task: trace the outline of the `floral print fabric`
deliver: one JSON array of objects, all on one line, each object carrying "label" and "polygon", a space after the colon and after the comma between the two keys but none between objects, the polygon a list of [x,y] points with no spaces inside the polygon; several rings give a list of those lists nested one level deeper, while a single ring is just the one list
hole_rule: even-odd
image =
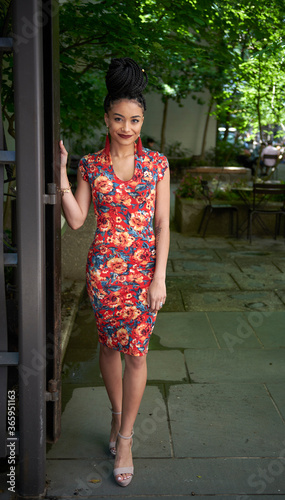
[{"label": "floral print fabric", "polygon": [[153,277],[155,265],[155,238],[153,228],[153,219],[155,207],[156,185],[163,177],[168,165],[167,159],[159,153],[144,149],[144,156],[135,155],[135,166],[133,178],[128,181],[121,181],[114,172],[110,155],[103,150],[98,153],[88,155],[81,159],[79,167],[84,180],[90,183],[97,225],[94,241],[89,249],[86,271],[88,292],[95,315],[100,342],[109,347],[130,355],[139,356],[147,354],[149,341],[156,320],[156,313],[151,313],[147,304],[147,291]]}]

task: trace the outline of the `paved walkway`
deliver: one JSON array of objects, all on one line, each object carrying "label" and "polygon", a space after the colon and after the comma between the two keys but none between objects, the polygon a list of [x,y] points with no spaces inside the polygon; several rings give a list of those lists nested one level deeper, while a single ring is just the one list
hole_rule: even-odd
[{"label": "paved walkway", "polygon": [[[170,256],[168,267],[168,294],[167,303],[159,314],[148,353],[148,382],[136,423],[133,449],[135,476],[130,486],[124,489],[116,485],[112,477],[113,461],[107,449],[111,417],[108,401],[99,371],[97,343],[93,315],[87,298],[83,300],[75,322],[63,364],[63,400],[62,435],[58,443],[49,447],[47,455],[48,498],[88,498],[92,499],[135,498],[213,498],[221,500],[246,500],[258,498],[269,500],[285,497],[285,393],[284,389],[285,369],[285,246],[283,238],[276,241],[268,239],[255,240],[251,246],[244,240],[187,237],[172,231]],[[79,263],[80,273],[85,262]],[[72,233],[67,233],[66,238],[73,238]]]}]

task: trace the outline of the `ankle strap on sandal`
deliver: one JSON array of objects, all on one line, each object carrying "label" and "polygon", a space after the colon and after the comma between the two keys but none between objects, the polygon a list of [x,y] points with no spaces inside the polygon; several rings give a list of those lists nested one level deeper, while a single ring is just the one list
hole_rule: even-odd
[{"label": "ankle strap on sandal", "polygon": [[122,414],[122,411],[118,412],[113,411],[113,410],[111,407],[110,409],[112,413],[113,414],[117,415]]},{"label": "ankle strap on sandal", "polygon": [[125,440],[130,439],[133,437],[134,433],[133,429],[131,435],[127,437],[122,435],[119,431],[118,436],[123,439],[127,439]]}]

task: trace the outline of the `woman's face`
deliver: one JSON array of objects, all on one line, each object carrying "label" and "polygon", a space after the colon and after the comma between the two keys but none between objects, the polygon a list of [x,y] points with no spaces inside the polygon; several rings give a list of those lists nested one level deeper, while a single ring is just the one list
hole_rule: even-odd
[{"label": "woman's face", "polygon": [[109,111],[104,116],[106,124],[109,128],[109,131],[112,141],[121,146],[129,146],[135,142],[139,136],[144,119],[142,107],[134,100],[122,99],[114,103]]}]

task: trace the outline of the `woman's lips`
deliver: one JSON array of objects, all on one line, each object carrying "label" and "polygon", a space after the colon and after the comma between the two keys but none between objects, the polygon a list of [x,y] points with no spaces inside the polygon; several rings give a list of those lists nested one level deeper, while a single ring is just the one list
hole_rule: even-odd
[{"label": "woman's lips", "polygon": [[132,135],[131,135],[117,134],[122,138],[127,139],[132,137]]}]

